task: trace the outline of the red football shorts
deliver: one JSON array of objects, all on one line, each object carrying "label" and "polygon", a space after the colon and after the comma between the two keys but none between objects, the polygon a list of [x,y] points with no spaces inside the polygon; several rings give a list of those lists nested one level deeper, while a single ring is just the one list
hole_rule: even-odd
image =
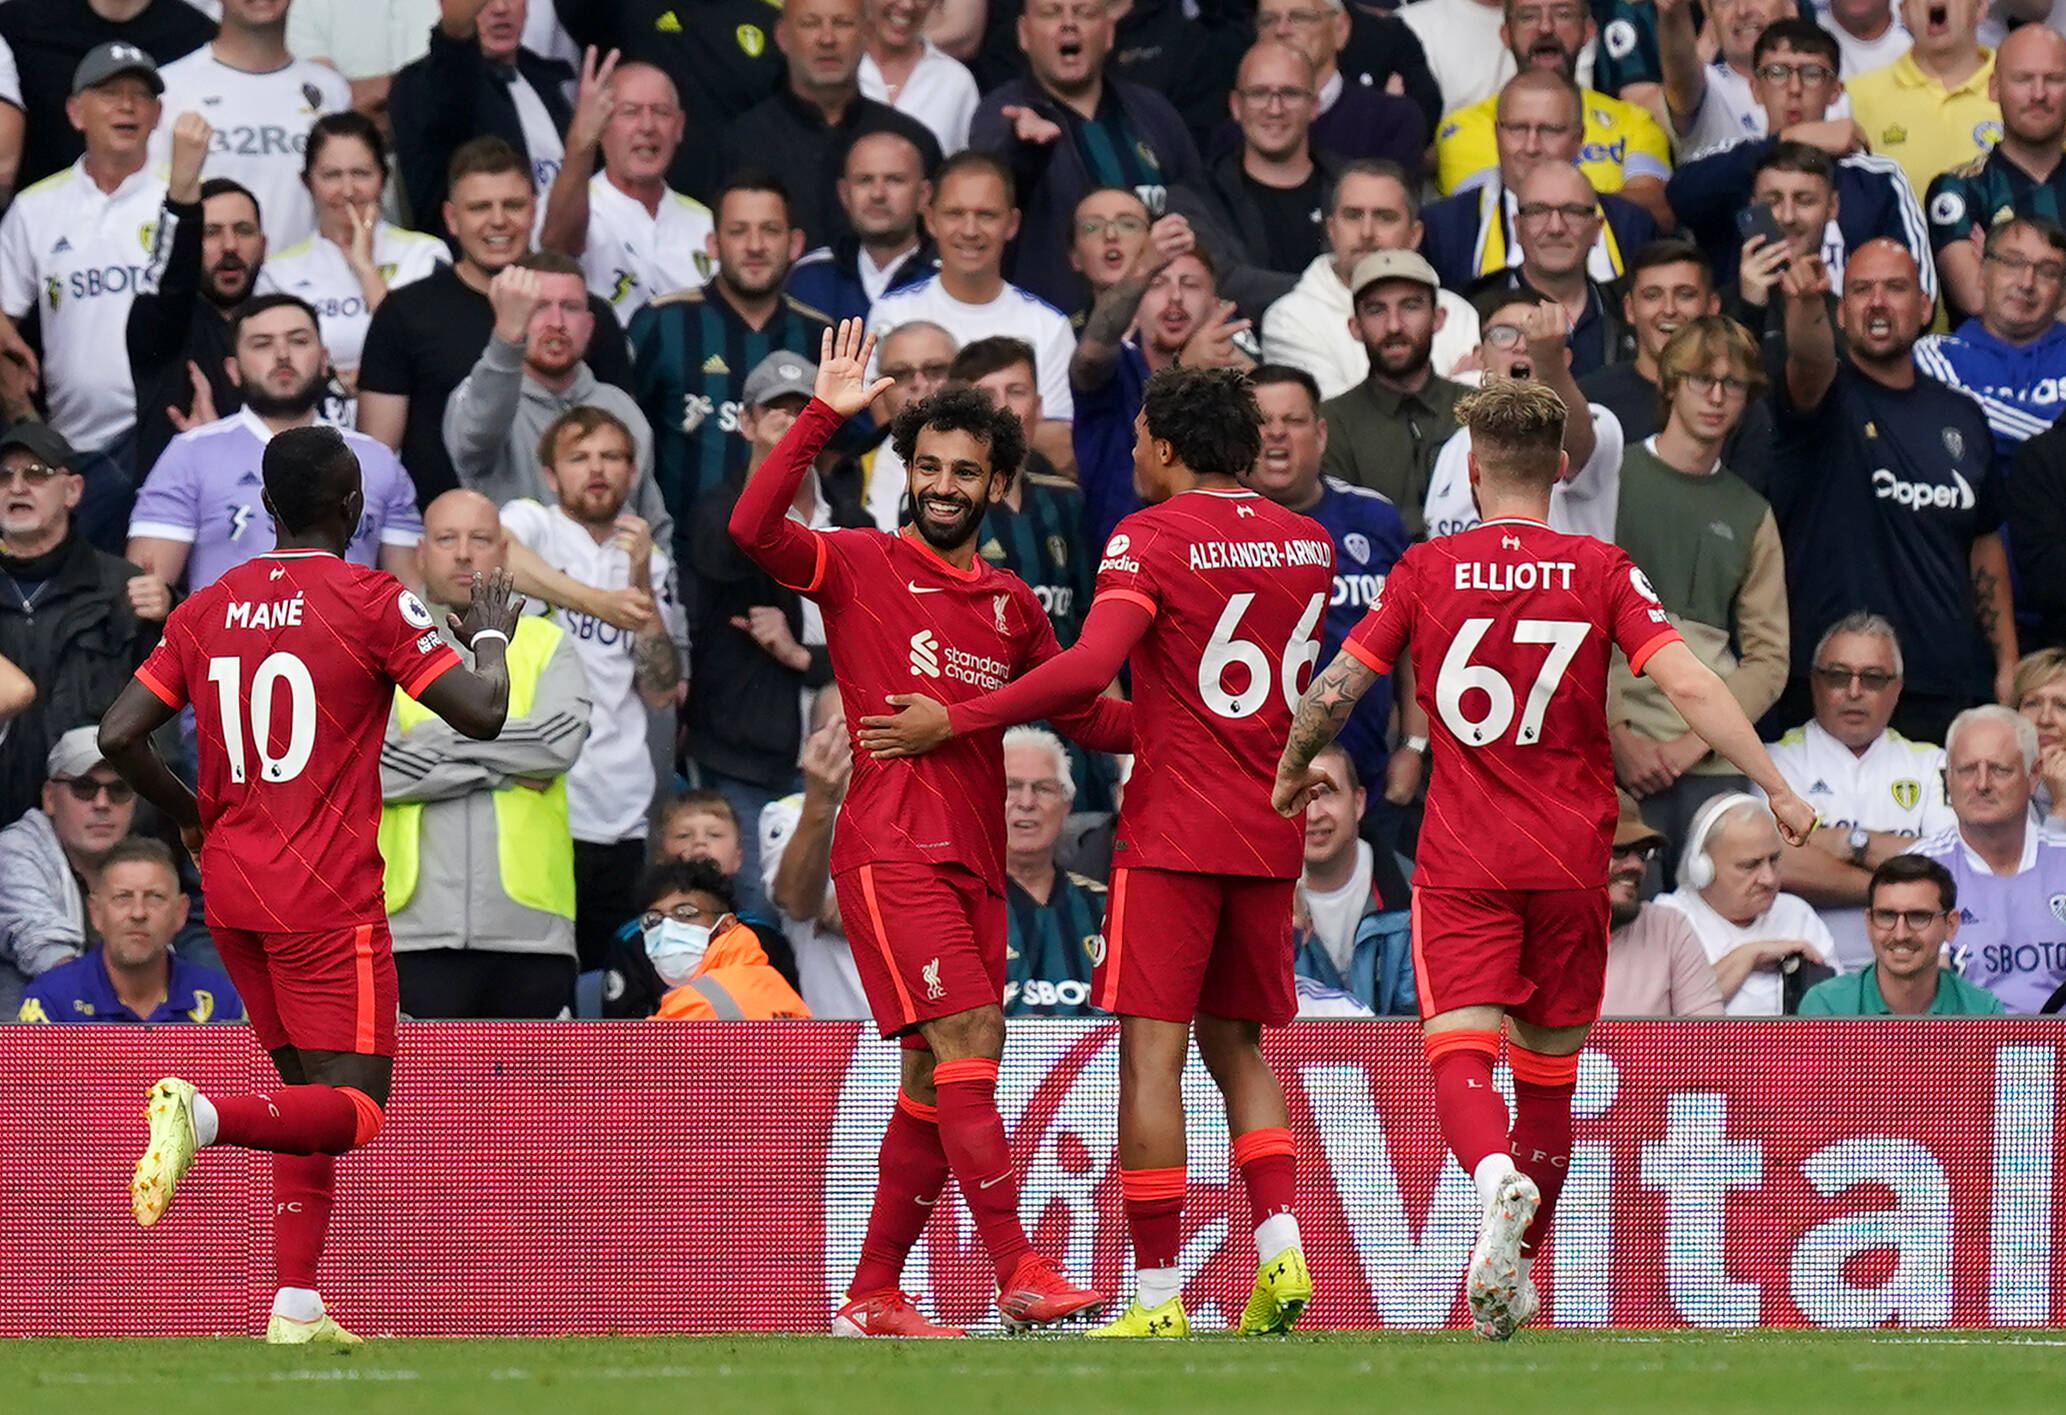
[{"label": "red football shorts", "polygon": [[384,921],[317,932],[256,932],[211,925],[209,930],[262,1048],[269,1052],[290,1044],[296,1048],[394,1057],[396,1049],[398,990],[388,923]]},{"label": "red football shorts", "polygon": [[985,1006],[1001,1006],[1006,973],[1007,917],[1005,900],[974,873],[952,864],[882,861],[842,871],[833,880],[856,968],[882,1037],[904,1036],[909,1046],[918,1047],[917,1024]]},{"label": "red football shorts", "polygon": [[1094,968],[1092,1001],[1111,1013],[1190,1024],[1199,1014],[1282,1026],[1297,1013],[1291,925],[1295,880],[1252,876],[1208,874],[1147,868],[1118,868],[1111,874],[1103,951]]},{"label": "red football shorts", "polygon": [[1412,892],[1412,949],[1422,1018],[1468,1006],[1497,1004],[1522,1021],[1545,1027],[1575,1026],[1595,1022],[1602,1004],[1609,929],[1607,889],[1533,890],[1448,889],[1415,887]]}]

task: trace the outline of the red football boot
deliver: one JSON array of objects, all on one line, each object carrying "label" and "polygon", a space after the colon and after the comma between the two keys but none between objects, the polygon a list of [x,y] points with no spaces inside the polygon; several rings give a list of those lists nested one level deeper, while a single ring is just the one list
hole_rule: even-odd
[{"label": "red football boot", "polygon": [[834,1336],[854,1337],[952,1338],[965,1336],[963,1329],[933,1324],[921,1313],[910,1296],[898,1290],[853,1297],[837,1311],[831,1323]]},{"label": "red football boot", "polygon": [[1009,1284],[999,1293],[998,1304],[1005,1328],[1013,1332],[1056,1324],[1071,1318],[1093,1316],[1107,1301],[1106,1295],[1073,1285],[1062,1273],[1053,1259],[1034,1252],[1021,1260]]}]

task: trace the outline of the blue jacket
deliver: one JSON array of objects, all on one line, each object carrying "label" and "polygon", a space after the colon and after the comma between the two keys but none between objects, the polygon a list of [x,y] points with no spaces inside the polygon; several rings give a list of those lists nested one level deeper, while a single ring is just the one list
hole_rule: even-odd
[{"label": "blue jacket", "polygon": [[1948,334],[1925,335],[1914,347],[1914,360],[1919,370],[1973,397],[1983,408],[1999,454],[2012,456],[2023,442],[2051,427],[2066,404],[2066,328],[2054,322],[2029,345],[2015,346],[1993,337],[1975,317]]},{"label": "blue jacket", "polygon": [[[1480,241],[1488,189],[1496,188],[1496,182],[1429,203],[1422,211],[1423,233],[1421,252],[1435,268],[1444,288],[1468,293],[1486,272],[1480,271]],[[1597,198],[1619,259],[1612,271],[1593,273],[1603,283],[1625,274],[1625,263],[1636,249],[1659,236],[1654,219],[1643,208],[1615,194],[1602,194]]]},{"label": "blue jacket", "polygon": [[[790,297],[822,313],[835,325],[848,318],[866,319],[872,306],[858,272],[860,237],[849,234],[805,254],[792,267],[785,287]],[[894,268],[883,293],[895,291],[924,279],[935,268],[936,260],[930,243],[923,242]]]},{"label": "blue jacket", "polygon": [[140,1016],[122,1004],[104,965],[102,949],[97,947],[83,956],[52,968],[36,977],[25,992],[17,1020],[32,1023],[126,1022],[130,1023],[243,1022],[245,1010],[227,976],[184,960],[175,952],[170,954],[166,998],[148,1016]]},{"label": "blue jacket", "polygon": [[1378,1015],[1416,1015],[1418,1008],[1411,950],[1410,911],[1384,911],[1375,890],[1358,921],[1348,970],[1337,970],[1323,943],[1310,933],[1295,935],[1295,974],[1351,994]]}]

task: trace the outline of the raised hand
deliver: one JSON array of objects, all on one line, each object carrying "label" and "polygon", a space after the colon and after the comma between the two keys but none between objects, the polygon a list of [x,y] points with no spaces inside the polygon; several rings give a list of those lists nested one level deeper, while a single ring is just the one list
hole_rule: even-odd
[{"label": "raised hand", "polygon": [[1763,309],[1769,302],[1771,294],[1792,259],[1790,244],[1769,242],[1761,235],[1754,235],[1744,242],[1739,263],[1739,287],[1746,304]]},{"label": "raised hand", "polygon": [[190,411],[183,413],[175,406],[168,406],[166,410],[169,422],[179,433],[216,421],[218,416],[213,400],[212,389],[198,364],[190,360],[187,365],[190,377],[191,397]]},{"label": "raised hand", "polygon": [[651,561],[653,542],[650,526],[644,519],[629,513],[623,513],[616,518],[613,543],[625,551],[629,559],[631,587],[651,593]]},{"label": "raised hand", "polygon": [[182,112],[173,122],[168,187],[176,200],[191,201],[198,199],[203,168],[211,145],[213,129],[199,112]]},{"label": "raised hand", "polygon": [[374,257],[374,244],[375,228],[379,220],[379,209],[375,203],[364,206],[352,206],[350,240],[345,252],[348,264],[355,274],[362,276],[377,269]]},{"label": "raised hand", "polygon": [[163,622],[171,610],[173,597],[170,587],[165,580],[155,575],[146,573],[131,577],[126,583],[127,598],[132,611],[140,621]]},{"label": "raised hand", "polygon": [[513,578],[507,569],[497,569],[487,573],[474,572],[471,586],[471,603],[465,616],[448,615],[448,625],[455,638],[470,649],[477,635],[487,631],[500,634],[505,643],[514,632],[524,605],[524,597],[515,592]]},{"label": "raised hand", "polygon": [[1819,255],[1808,255],[1793,259],[1781,276],[1780,289],[1786,298],[1798,303],[1819,305],[1832,291],[1832,283],[1826,266]]},{"label": "raised hand", "polygon": [[574,110],[569,123],[566,145],[570,152],[584,151],[597,145],[614,112],[617,102],[613,78],[621,54],[614,49],[599,58],[597,48],[591,45],[584,54]]},{"label": "raised hand", "polygon": [[538,272],[511,264],[495,274],[491,279],[488,293],[496,318],[494,333],[506,343],[521,345],[526,344],[529,321],[544,302],[541,279]]},{"label": "raised hand", "polygon": [[1032,108],[1023,106],[1007,105],[1000,110],[1001,115],[1013,122],[1014,134],[1018,141],[1038,146],[1050,145],[1063,135],[1061,127]]},{"label": "raised hand", "polygon": [[1198,328],[1187,340],[1180,354],[1180,360],[1185,367],[1245,368],[1249,362],[1234,344],[1234,336],[1252,327],[1252,320],[1235,317],[1236,305],[1229,301],[1221,301],[1214,319]]},{"label": "raised hand", "polygon": [[807,794],[832,804],[842,801],[849,785],[853,762],[852,749],[843,720],[835,719],[815,730],[805,741],[801,755],[800,764]]},{"label": "raised hand", "polygon": [[1524,335],[1535,376],[1541,379],[1544,370],[1562,366],[1571,325],[1569,314],[1561,304],[1536,304],[1526,308],[1516,321]]},{"label": "raised hand", "polygon": [[876,346],[876,335],[863,333],[864,323],[859,317],[841,321],[837,329],[826,331],[821,339],[821,349],[814,389],[815,396],[844,417],[854,416],[866,408],[878,397],[894,386],[894,380],[886,377],[869,382],[867,372]]}]

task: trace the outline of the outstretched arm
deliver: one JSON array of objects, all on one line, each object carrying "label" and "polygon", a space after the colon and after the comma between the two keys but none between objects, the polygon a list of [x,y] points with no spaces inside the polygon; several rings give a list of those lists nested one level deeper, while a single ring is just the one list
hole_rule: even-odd
[{"label": "outstretched arm", "polygon": [[1311,762],[1321,750],[1334,741],[1364,693],[1381,677],[1379,671],[1346,645],[1333,662],[1314,679],[1301,699],[1278,766],[1271,804],[1287,818],[1303,811],[1309,802],[1332,786],[1325,774],[1311,771]]},{"label": "outstretched arm", "polygon": [[1816,810],[1794,792],[1769,756],[1752,725],[1722,679],[1702,663],[1682,641],[1675,638],[1656,648],[1642,665],[1642,672],[1658,685],[1694,732],[1764,791],[1788,844],[1802,845],[1815,828]]}]

